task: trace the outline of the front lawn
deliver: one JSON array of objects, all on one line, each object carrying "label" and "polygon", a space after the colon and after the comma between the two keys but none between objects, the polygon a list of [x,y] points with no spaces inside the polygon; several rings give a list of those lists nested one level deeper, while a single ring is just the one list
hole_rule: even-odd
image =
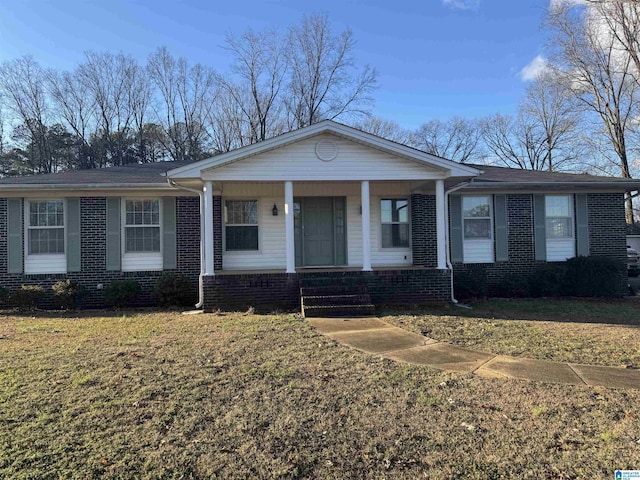
[{"label": "front lawn", "polygon": [[611,300],[595,299],[489,300],[471,303],[472,309],[450,306],[417,312],[383,316],[384,321],[438,340],[490,353],[567,362],[631,367],[640,368],[640,298]]},{"label": "front lawn", "polygon": [[238,314],[185,316],[172,313],[134,313],[101,317],[90,312],[77,316],[0,316],[0,478],[209,478],[232,479],[263,478],[531,478],[612,478],[615,469],[632,469],[640,466],[640,392],[481,378],[392,362],[343,347],[316,332],[305,320],[293,315],[263,316]]}]

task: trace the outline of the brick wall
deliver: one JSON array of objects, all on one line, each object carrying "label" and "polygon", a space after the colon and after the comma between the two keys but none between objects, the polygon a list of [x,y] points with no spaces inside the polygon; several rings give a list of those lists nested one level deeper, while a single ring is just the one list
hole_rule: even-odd
[{"label": "brick wall", "polygon": [[375,305],[408,304],[423,304],[433,302],[445,302],[450,300],[450,274],[449,270],[425,269],[408,269],[406,270],[388,270],[369,272],[301,272],[293,274],[279,273],[257,274],[221,275],[204,278],[205,311],[226,310],[244,310],[253,306],[257,312],[268,312],[280,310],[294,311],[300,309],[300,284],[303,279],[312,278],[333,278],[365,284]]},{"label": "brick wall", "polygon": [[[135,306],[148,306],[157,303],[152,291],[155,283],[162,272],[122,272],[106,270],[106,197],[82,197],[80,201],[81,211],[81,272],[72,272],[65,274],[7,274],[7,198],[0,198],[0,285],[14,289],[24,285],[41,285],[48,294],[40,307],[50,308],[54,306],[51,297],[51,286],[59,280],[70,279],[78,281],[85,289],[86,293],[82,300],[82,308],[98,308],[104,306],[103,289],[99,289],[98,285],[106,286],[109,282],[117,279],[132,278],[140,283],[141,290]],[[197,289],[200,266],[199,243],[200,239],[199,202],[197,197],[178,197],[176,202],[177,216],[177,252],[178,262],[176,270],[188,276],[191,280],[194,303],[197,299]]]},{"label": "brick wall", "polygon": [[[478,265],[485,269],[487,278],[488,296],[497,295],[501,292],[498,286],[510,275],[516,275],[527,280],[535,269],[546,262],[535,261],[533,231],[533,196],[529,194],[507,194],[508,246],[509,260],[505,262],[498,262],[482,264],[454,264],[454,285],[457,273],[468,271]],[[626,227],[624,213],[623,195],[619,193],[592,193],[587,195],[589,229],[590,255],[618,258],[623,262],[626,257]],[[625,294],[627,281],[625,271],[620,280],[620,295]]]},{"label": "brick wall", "polygon": [[411,194],[411,240],[413,259],[413,264],[417,266],[422,266],[435,268],[437,265],[436,206],[435,195]]}]

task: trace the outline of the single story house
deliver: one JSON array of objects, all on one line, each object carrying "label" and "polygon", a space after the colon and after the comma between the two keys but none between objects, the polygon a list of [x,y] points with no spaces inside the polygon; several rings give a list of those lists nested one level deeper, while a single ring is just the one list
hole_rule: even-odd
[{"label": "single story house", "polygon": [[[535,266],[580,255],[610,256],[624,261],[627,253],[623,193],[640,189],[640,181],[587,175],[530,171],[457,163],[327,120],[280,136],[197,162],[183,164],[168,162],[0,179],[0,285],[16,288],[24,284],[50,285],[60,279],[73,278],[86,287],[85,306],[101,306],[104,285],[116,279],[134,278],[142,285],[141,304],[152,303],[152,287],[162,271],[182,272],[193,280],[194,296],[200,292],[199,305],[206,310],[254,307],[258,309],[291,309],[300,307],[301,288],[308,287],[309,296],[337,288],[339,294],[344,283],[358,286],[360,295],[350,296],[349,304],[410,304],[453,300],[452,276],[474,264],[485,265],[490,288],[510,274],[527,276]],[[627,286],[621,277],[621,293]]]}]

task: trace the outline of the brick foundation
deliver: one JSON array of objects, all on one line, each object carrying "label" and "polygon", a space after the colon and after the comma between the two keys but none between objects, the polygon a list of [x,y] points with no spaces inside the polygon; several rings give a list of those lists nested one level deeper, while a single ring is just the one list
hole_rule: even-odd
[{"label": "brick foundation", "polygon": [[301,272],[293,274],[279,273],[224,275],[205,277],[204,282],[205,311],[226,310],[245,310],[251,306],[259,312],[268,312],[280,310],[292,311],[300,309],[300,282],[306,278],[333,278],[365,284],[371,296],[373,303],[377,305],[391,305],[424,304],[434,302],[450,302],[450,274],[449,270],[425,269],[402,269],[398,270],[384,270],[369,272],[354,271],[340,272]]}]

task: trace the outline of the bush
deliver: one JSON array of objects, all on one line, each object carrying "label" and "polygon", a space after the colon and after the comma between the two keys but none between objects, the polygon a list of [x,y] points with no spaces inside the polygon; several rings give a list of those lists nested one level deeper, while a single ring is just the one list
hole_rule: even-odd
[{"label": "bush", "polygon": [[464,270],[454,273],[454,290],[456,298],[460,299],[483,298],[487,296],[487,277],[485,265],[467,265]]},{"label": "bush", "polygon": [[566,272],[566,263],[543,264],[533,272],[529,279],[529,290],[532,297],[549,297],[564,295],[564,280]]},{"label": "bush", "polygon": [[188,277],[181,273],[166,272],[157,280],[154,291],[160,305],[165,306],[186,306],[194,303],[193,292],[193,287]]},{"label": "bush", "polygon": [[7,287],[1,286],[0,287],[0,304],[4,304],[8,298],[9,294],[9,290]]},{"label": "bush", "polygon": [[19,308],[24,309],[32,309],[36,308],[37,304],[41,301],[45,294],[44,288],[40,286],[26,285],[22,285],[20,289],[13,291],[10,296],[10,301]]},{"label": "bush", "polygon": [[104,299],[106,304],[110,306],[121,307],[131,306],[140,290],[140,286],[138,282],[132,279],[127,279],[125,280],[114,280],[107,285],[104,291]]},{"label": "bush", "polygon": [[623,275],[626,266],[622,261],[607,257],[588,256],[590,257],[577,256],[566,261],[566,270],[562,290],[569,295],[583,297],[618,297],[624,295],[623,288],[624,284]]},{"label": "bush", "polygon": [[496,296],[507,298],[522,298],[530,296],[530,286],[526,277],[520,274],[513,274],[513,273],[505,276],[503,280],[498,283],[496,287]]},{"label": "bush", "polygon": [[53,294],[53,300],[62,308],[67,309],[71,309],[78,306],[81,298],[84,292],[84,289],[77,281],[68,279],[66,280],[57,282],[52,286]]}]

